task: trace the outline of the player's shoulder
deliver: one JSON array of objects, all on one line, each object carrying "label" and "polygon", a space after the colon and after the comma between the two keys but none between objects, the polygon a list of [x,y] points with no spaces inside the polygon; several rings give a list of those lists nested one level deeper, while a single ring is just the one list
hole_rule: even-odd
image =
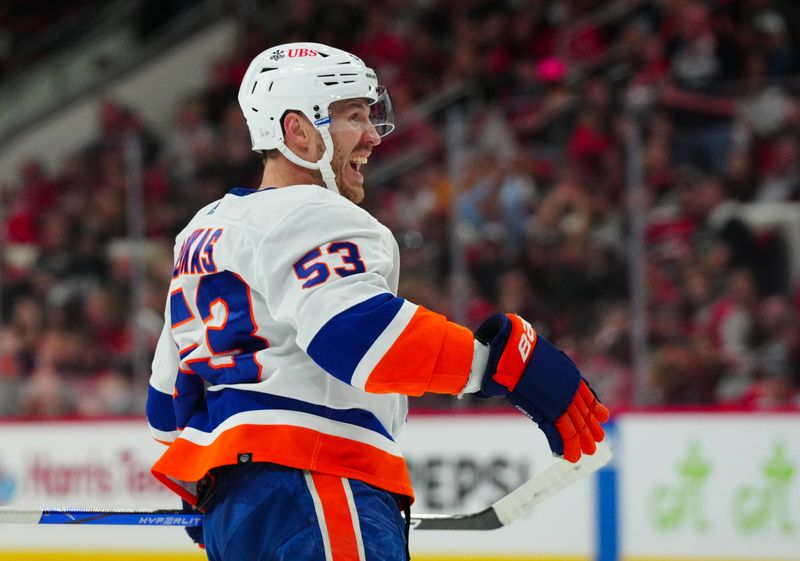
[{"label": "player's shoulder", "polygon": [[176,240],[180,240],[186,237],[191,232],[200,227],[204,226],[203,222],[205,221],[206,217],[210,215],[216,207],[218,207],[222,199],[220,199],[207,204],[199,209],[189,221],[176,236]]},{"label": "player's shoulder", "polygon": [[307,184],[301,184],[285,187],[259,190],[245,189],[232,189],[224,197],[200,209],[181,234],[190,233],[200,227],[212,225],[222,226],[229,225],[243,232],[251,232],[256,238],[273,237],[283,238],[288,235],[303,234],[308,237],[331,235],[367,234],[371,232],[380,232],[380,237],[390,235],[385,227],[368,212],[340,195],[320,186]]},{"label": "player's shoulder", "polygon": [[324,209],[335,209],[367,217],[371,216],[368,212],[337,193],[317,185],[304,184],[271,190],[270,194],[278,204],[283,201],[296,211],[307,212],[318,212]]},{"label": "player's shoulder", "polygon": [[302,228],[320,226],[330,227],[338,224],[359,228],[382,229],[382,225],[367,211],[341,196],[325,188],[315,185],[295,185],[290,187],[272,190],[269,194],[268,201],[266,196],[263,204],[270,206],[273,212],[277,212],[281,219],[281,228]]}]

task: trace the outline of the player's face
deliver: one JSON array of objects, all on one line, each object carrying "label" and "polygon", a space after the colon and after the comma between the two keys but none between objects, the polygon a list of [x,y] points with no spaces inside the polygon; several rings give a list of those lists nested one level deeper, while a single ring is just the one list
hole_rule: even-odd
[{"label": "player's face", "polygon": [[367,102],[362,100],[345,100],[333,103],[330,107],[331,124],[330,131],[334,147],[334,151],[331,162],[340,194],[354,203],[360,203],[364,197],[363,176],[361,172],[362,166],[366,164],[373,147],[379,144],[381,140],[374,126],[369,119],[370,108]]}]

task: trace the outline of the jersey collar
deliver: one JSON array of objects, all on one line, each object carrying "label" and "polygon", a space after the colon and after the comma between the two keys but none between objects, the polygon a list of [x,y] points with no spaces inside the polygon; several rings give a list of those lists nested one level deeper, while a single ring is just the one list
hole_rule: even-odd
[{"label": "jersey collar", "polygon": [[242,197],[256,193],[260,191],[266,191],[276,189],[274,188],[265,188],[261,190],[243,187],[233,187],[228,193],[237,196]]}]

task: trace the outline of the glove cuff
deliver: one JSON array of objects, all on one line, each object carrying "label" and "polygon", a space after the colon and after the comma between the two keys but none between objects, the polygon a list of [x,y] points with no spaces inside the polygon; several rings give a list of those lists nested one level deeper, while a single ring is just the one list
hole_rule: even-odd
[{"label": "glove cuff", "polygon": [[509,335],[511,330],[510,319],[504,314],[496,314],[483,322],[475,332],[474,336],[479,342],[489,346],[494,347],[498,345],[503,346]]},{"label": "glove cuff", "polygon": [[489,359],[490,348],[476,339],[474,341],[474,350],[472,364],[469,376],[467,382],[458,394],[458,399],[462,399],[464,395],[474,393],[481,389],[486,370],[487,363]]},{"label": "glove cuff", "polygon": [[488,346],[489,350],[485,368],[481,377],[481,383],[479,397],[493,397],[497,396],[504,397],[508,395],[508,389],[498,383],[493,379],[512,330],[511,320],[504,314],[496,314],[483,322],[475,332],[475,338],[477,342]]}]

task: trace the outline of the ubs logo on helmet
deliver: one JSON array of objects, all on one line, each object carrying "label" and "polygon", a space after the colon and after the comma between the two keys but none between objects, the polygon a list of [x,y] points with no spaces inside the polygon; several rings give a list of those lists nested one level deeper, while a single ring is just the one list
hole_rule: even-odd
[{"label": "ubs logo on helmet", "polygon": [[284,51],[279,49],[274,52],[269,58],[276,61],[281,59],[284,58]]},{"label": "ubs logo on helmet", "polygon": [[318,51],[311,49],[300,48],[298,49],[289,49],[288,53],[288,57],[292,58],[297,57],[304,57],[308,56],[310,57],[314,57],[318,55]]}]

